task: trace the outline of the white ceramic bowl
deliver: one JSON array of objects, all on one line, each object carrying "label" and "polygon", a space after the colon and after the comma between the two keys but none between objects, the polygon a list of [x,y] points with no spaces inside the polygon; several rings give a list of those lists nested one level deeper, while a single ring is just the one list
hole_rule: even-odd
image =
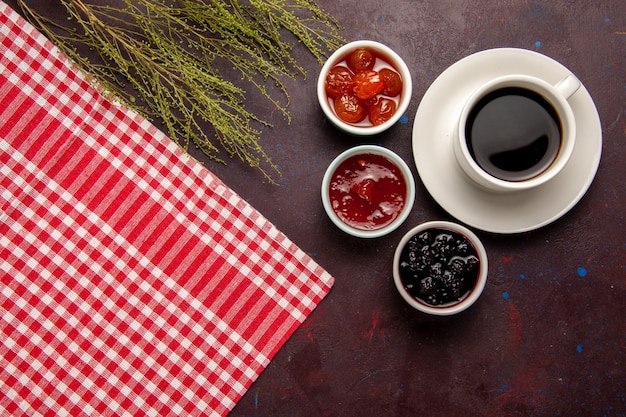
[{"label": "white ceramic bowl", "polygon": [[[415,181],[409,168],[402,158],[390,150],[381,146],[375,145],[361,145],[346,150],[335,158],[328,167],[323,178],[321,188],[321,195],[324,208],[331,221],[341,230],[351,235],[363,238],[374,238],[386,235],[399,227],[407,218],[413,206],[415,195]],[[363,154],[371,154],[382,155],[398,167],[404,178],[406,186],[406,196],[403,208],[397,217],[390,223],[380,228],[367,230],[355,228],[345,223],[334,211],[331,203],[330,194],[331,179],[336,170],[341,163],[350,157]]]},{"label": "white ceramic bowl", "polygon": [[[378,134],[386,130],[395,124],[405,113],[410,103],[412,91],[412,81],[410,72],[406,64],[398,54],[388,47],[378,42],[367,40],[361,40],[348,43],[337,50],[331,55],[322,68],[318,78],[317,87],[317,92],[318,100],[323,111],[330,122],[338,128],[350,134],[360,136],[368,136]],[[356,125],[345,122],[337,116],[325,90],[325,82],[329,70],[344,60],[348,54],[359,48],[366,48],[374,52],[380,56],[400,74],[403,84],[395,114],[387,121],[377,126],[369,125]]]},{"label": "white ceramic bowl", "polygon": [[[444,221],[432,221],[418,225],[404,235],[400,241],[396,249],[393,262],[393,276],[396,287],[403,299],[411,306],[417,310],[428,314],[442,316],[450,315],[462,312],[475,303],[480,296],[485,286],[488,272],[488,264],[487,255],[484,246],[475,234],[464,226],[455,223]],[[412,296],[406,288],[403,280],[401,276],[400,260],[402,251],[412,237],[416,236],[429,229],[443,229],[458,233],[466,238],[471,244],[476,252],[476,256],[479,260],[479,268],[476,281],[472,288],[458,301],[440,305],[434,306],[420,300]]]}]

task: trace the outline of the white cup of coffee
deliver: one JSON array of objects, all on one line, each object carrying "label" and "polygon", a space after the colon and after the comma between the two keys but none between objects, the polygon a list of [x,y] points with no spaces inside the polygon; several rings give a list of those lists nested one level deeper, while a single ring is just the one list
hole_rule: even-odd
[{"label": "white cup of coffee", "polygon": [[489,190],[504,192],[524,190],[544,184],[559,173],[567,163],[573,151],[576,137],[575,117],[568,100],[582,84],[575,76],[570,74],[554,85],[535,77],[517,74],[499,77],[484,84],[472,94],[464,105],[453,133],[453,145],[455,157],[463,171],[477,184]]}]

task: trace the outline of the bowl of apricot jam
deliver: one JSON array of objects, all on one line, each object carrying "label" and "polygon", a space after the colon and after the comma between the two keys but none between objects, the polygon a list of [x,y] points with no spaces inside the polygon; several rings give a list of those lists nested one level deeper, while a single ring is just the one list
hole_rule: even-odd
[{"label": "bowl of apricot jam", "polygon": [[415,198],[415,184],[411,171],[402,158],[387,148],[376,145],[361,145],[349,149],[337,156],[328,167],[322,181],[321,192],[322,202],[327,215],[338,228],[351,235],[363,238],[374,238],[386,235],[399,227],[409,215]]},{"label": "bowl of apricot jam", "polygon": [[484,246],[476,235],[466,227],[456,223],[445,221],[430,221],[421,224],[408,231],[401,239],[395,251],[392,271],[395,285],[403,299],[416,310],[433,315],[443,316],[461,313],[477,301],[486,284],[488,269],[487,255]]},{"label": "bowl of apricot jam", "polygon": [[379,134],[395,124],[405,113],[411,100],[412,82],[409,70],[402,58],[390,48],[378,42],[367,40],[361,40],[348,43],[334,52],[325,63],[318,77],[317,88],[318,101],[325,115],[334,126],[352,135],[365,136]]}]

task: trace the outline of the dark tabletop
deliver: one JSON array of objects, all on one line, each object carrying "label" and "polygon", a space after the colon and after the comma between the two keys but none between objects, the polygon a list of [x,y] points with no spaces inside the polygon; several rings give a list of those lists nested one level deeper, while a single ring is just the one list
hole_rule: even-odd
[{"label": "dark tabletop", "polygon": [[[626,416],[626,228],[624,223],[626,138],[625,91],[626,10],[622,0],[490,1],[427,1],[375,0],[343,1],[319,0],[318,4],[340,20],[347,40],[370,39],[385,43],[404,58],[413,76],[413,98],[405,119],[381,136],[368,139],[349,138],[328,124],[316,100],[315,83],[321,66],[301,45],[293,52],[305,67],[309,76],[286,81],[291,100],[291,124],[262,100],[249,102],[251,109],[274,125],[262,130],[262,145],[282,173],[275,186],[266,182],[260,174],[235,159],[222,166],[191,149],[192,154],[271,221],[337,279],[329,295],[282,348],[232,412],[231,416],[446,416]],[[577,75],[592,96],[600,116],[603,136],[602,157],[595,180],[581,201],[562,218],[538,230],[510,235],[493,234],[474,229],[485,244],[490,264],[487,286],[478,303],[454,317],[432,318],[412,310],[398,295],[391,276],[392,255],[401,236],[415,225],[428,220],[455,220],[426,192],[413,162],[412,137],[413,121],[420,101],[436,77],[458,60],[479,51],[499,47],[517,47],[539,52],[559,61]],[[384,238],[363,241],[340,232],[326,217],[320,199],[320,185],[325,168],[339,152],[360,143],[376,143],[392,149],[409,163],[418,185],[415,206],[408,220],[397,230]],[[39,1],[39,9],[54,16],[63,11],[56,1]],[[17,10],[15,0],[7,0]]]}]

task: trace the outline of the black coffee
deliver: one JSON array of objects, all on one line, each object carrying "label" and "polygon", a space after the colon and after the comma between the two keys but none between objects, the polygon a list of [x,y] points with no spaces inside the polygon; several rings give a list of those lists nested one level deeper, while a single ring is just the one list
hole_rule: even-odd
[{"label": "black coffee", "polygon": [[468,147],[473,158],[482,169],[494,177],[509,181],[521,181],[535,177],[547,169],[557,156],[561,142],[561,124],[554,108],[540,95],[527,89],[510,87],[499,89],[483,97],[469,114],[465,133]]}]

